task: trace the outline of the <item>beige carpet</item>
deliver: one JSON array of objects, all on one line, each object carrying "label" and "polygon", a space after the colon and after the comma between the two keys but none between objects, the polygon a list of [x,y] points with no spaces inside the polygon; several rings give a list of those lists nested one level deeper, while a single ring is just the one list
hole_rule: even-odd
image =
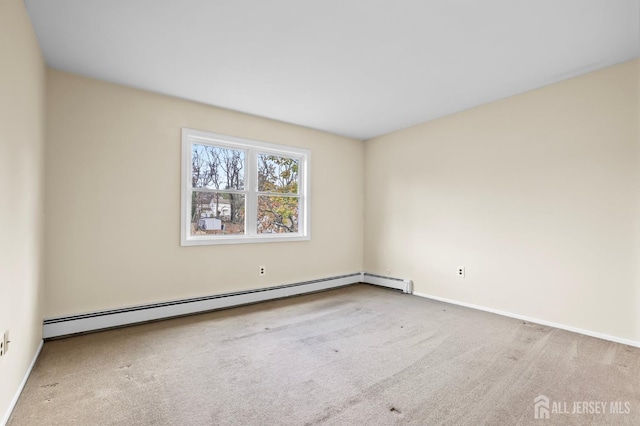
[{"label": "beige carpet", "polygon": [[[299,425],[312,424],[337,425],[448,424],[452,425],[555,424],[640,424],[640,350],[601,340],[366,285],[358,285],[322,293],[54,341],[47,342],[8,425]],[[534,397],[546,395],[556,407],[572,411],[574,402],[607,401],[606,414],[550,414],[550,420],[534,420]],[[610,414],[611,401],[621,401],[621,410],[631,409],[629,414]]]}]

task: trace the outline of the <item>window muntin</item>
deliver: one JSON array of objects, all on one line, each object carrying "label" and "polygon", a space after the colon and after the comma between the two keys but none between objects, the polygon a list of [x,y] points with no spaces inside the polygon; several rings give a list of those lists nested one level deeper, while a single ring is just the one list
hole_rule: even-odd
[{"label": "window muntin", "polygon": [[309,226],[308,172],[310,152],[303,149],[243,139],[188,129],[183,129],[183,187],[181,244],[189,245],[304,240],[310,239]]}]

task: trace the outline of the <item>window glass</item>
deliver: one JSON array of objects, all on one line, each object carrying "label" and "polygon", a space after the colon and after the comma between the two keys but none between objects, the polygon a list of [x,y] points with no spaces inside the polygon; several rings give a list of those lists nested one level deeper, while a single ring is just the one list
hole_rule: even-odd
[{"label": "window glass", "polygon": [[263,192],[287,193],[298,194],[298,182],[299,160],[293,158],[268,154],[258,154],[258,191]]},{"label": "window glass", "polygon": [[260,195],[258,198],[258,233],[293,233],[298,232],[298,225],[299,201],[298,197],[280,196],[270,196]]},{"label": "window glass", "polygon": [[231,189],[244,190],[245,151],[237,150],[214,146],[193,144],[192,149],[192,187],[221,190],[226,190]]}]

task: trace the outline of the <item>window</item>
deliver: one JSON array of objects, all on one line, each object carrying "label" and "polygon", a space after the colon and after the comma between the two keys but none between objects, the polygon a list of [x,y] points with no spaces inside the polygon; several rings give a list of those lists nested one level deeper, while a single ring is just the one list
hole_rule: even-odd
[{"label": "window", "polygon": [[308,177],[310,154],[309,150],[272,144],[188,129],[182,129],[182,207],[181,242],[183,246],[194,245],[310,240],[309,225]]}]

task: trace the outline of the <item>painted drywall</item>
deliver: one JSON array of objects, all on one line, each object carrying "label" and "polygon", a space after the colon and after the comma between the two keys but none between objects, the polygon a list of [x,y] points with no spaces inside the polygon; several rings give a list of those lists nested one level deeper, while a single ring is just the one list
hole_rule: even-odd
[{"label": "painted drywall", "polygon": [[[636,309],[636,317],[635,322],[637,325],[636,335],[640,334],[640,192],[637,192],[636,205],[635,250],[634,258],[636,259],[636,286],[635,299],[637,303]],[[637,104],[637,112],[640,117],[640,65],[640,60],[636,60],[636,67],[637,80],[636,85],[636,92],[638,95],[636,100]],[[640,119],[637,115],[637,130],[638,138],[640,141]],[[638,172],[636,177],[637,179],[637,188],[640,188],[640,172]],[[637,164],[640,165],[640,148],[637,151]]]},{"label": "painted drywall", "polygon": [[[635,60],[373,139],[365,142],[365,271],[413,279],[415,291],[632,340],[640,341],[640,284],[638,270],[640,159],[638,86],[640,61]],[[457,266],[466,267],[466,278],[457,278]]]},{"label": "painted drywall", "polygon": [[[45,253],[46,291],[45,316],[49,317],[289,283],[361,271],[363,259],[363,142],[356,140],[82,77],[49,69],[47,77],[46,232]],[[311,241],[180,247],[180,164],[182,127],[311,149]],[[266,265],[267,276],[258,276],[259,265]]]},{"label": "painted drywall", "polygon": [[0,422],[9,408],[41,340],[42,332],[42,284],[41,263],[42,241],[42,213],[44,205],[42,173],[45,81],[45,65],[34,33],[22,0],[0,0],[0,333],[9,330],[11,343],[5,356],[0,358]]}]

